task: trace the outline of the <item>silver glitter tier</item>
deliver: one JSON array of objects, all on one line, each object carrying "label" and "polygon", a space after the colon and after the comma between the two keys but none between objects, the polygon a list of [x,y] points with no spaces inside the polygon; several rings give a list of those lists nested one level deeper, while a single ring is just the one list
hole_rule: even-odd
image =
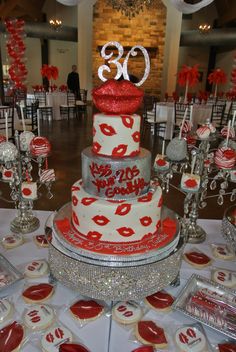
[{"label": "silver glitter tier", "polygon": [[86,191],[92,195],[98,196],[103,198],[120,199],[128,199],[136,197],[147,192],[150,184],[151,170],[151,153],[147,150],[143,148],[140,149],[140,154],[134,157],[116,158],[104,157],[96,155],[92,152],[92,148],[88,147],[82,151],[82,174],[83,186]]},{"label": "silver glitter tier", "polygon": [[[166,257],[160,259],[158,250],[154,251],[141,254],[137,256],[120,256],[98,255],[85,250],[81,250],[81,255],[77,253],[75,258],[72,252],[63,246],[54,239],[59,237],[54,232],[52,242],[49,246],[49,262],[52,275],[54,277],[65,285],[83,294],[93,298],[107,300],[125,300],[132,299],[139,300],[162,289],[167,286],[175,280],[179,273],[184,245],[182,237],[175,244],[175,248],[165,253]],[[63,217],[65,209],[62,208],[61,216]],[[55,216],[60,216],[60,211]],[[56,232],[55,226],[53,231]]]},{"label": "silver glitter tier", "polygon": [[223,218],[222,223],[222,233],[225,239],[230,245],[233,249],[236,254],[236,205],[234,205],[229,208],[226,211]]}]

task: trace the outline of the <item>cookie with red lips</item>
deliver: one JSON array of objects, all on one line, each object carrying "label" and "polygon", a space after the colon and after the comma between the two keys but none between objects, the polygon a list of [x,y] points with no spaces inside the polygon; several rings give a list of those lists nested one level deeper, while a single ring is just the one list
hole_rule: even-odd
[{"label": "cookie with red lips", "polygon": [[0,330],[0,351],[3,352],[16,352],[20,351],[21,346],[24,338],[24,330],[23,326],[15,321],[14,322],[4,327]]},{"label": "cookie with red lips", "polygon": [[138,88],[134,84],[127,80],[117,81],[113,79],[109,79],[99,87],[92,90],[93,101],[98,110],[104,113],[111,114],[133,114],[137,110],[141,103],[143,98],[143,92]]},{"label": "cookie with red lips", "polygon": [[90,352],[86,347],[80,344],[70,343],[64,343],[66,344],[61,344],[59,348],[59,352]]},{"label": "cookie with red lips", "polygon": [[74,318],[84,321],[91,321],[95,320],[101,316],[103,314],[104,310],[104,306],[103,306],[94,300],[79,300],[73,304],[69,309],[70,313],[72,314]]},{"label": "cookie with red lips", "polygon": [[136,324],[135,333],[135,334],[137,338],[142,344],[146,345],[150,345],[158,349],[158,348],[163,349],[167,348],[168,344],[166,336],[163,328],[159,327],[155,322],[150,320],[151,321],[140,321]]},{"label": "cookie with red lips", "polygon": [[23,291],[22,296],[25,302],[28,303],[41,303],[47,300],[52,296],[54,292],[54,288],[51,284],[45,283],[39,283],[41,284],[32,285],[27,288]]},{"label": "cookie with red lips", "polygon": [[170,294],[165,291],[159,291],[151,295],[146,297],[145,299],[145,303],[151,308],[157,311],[166,312],[167,312],[171,311],[171,307],[174,301],[174,299]]},{"label": "cookie with red lips", "polygon": [[236,352],[236,343],[225,343],[221,344],[218,344],[218,346],[219,352]]},{"label": "cookie with red lips", "polygon": [[210,265],[211,265],[212,261],[212,259],[205,254],[199,251],[191,250],[193,251],[191,251],[184,253],[183,257],[185,261],[196,268],[201,269]]}]

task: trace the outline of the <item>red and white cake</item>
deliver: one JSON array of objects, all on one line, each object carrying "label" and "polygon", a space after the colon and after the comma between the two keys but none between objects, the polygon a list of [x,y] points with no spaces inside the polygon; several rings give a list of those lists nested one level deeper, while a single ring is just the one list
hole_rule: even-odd
[{"label": "red and white cake", "polygon": [[[175,240],[176,225],[175,221],[161,222],[162,190],[158,183],[151,180],[151,153],[147,150],[140,147],[140,116],[135,114],[130,115],[121,110],[122,104],[119,105],[119,113],[115,114],[111,94],[109,94],[109,102],[105,112],[93,115],[93,145],[83,150],[82,155],[82,179],[77,181],[72,187],[72,227],[67,221],[56,221],[56,227],[60,230],[66,241],[69,241],[71,246],[76,247],[92,250],[91,241],[97,242],[96,251],[104,253],[98,249],[101,243],[106,243],[106,254],[112,253],[111,246],[118,245],[130,246],[129,253],[134,253],[134,242],[139,252],[148,251],[150,248],[150,239],[155,242],[154,248],[164,248]],[[116,87],[119,91],[119,82],[115,83],[111,79],[111,87],[109,91],[109,82],[104,83],[106,90],[117,95],[114,99],[120,99],[120,95],[116,91]],[[141,248],[140,244],[148,240],[149,245]],[[140,90],[135,87],[133,94],[140,95]],[[163,237],[159,238],[161,229],[163,229]],[[113,111],[109,113],[109,104],[112,106]],[[119,256],[124,253],[119,247]],[[126,89],[129,95],[133,89]],[[121,87],[126,87],[126,83],[122,82]],[[71,231],[76,231],[72,236]],[[123,94],[121,99],[125,100]],[[132,85],[129,81],[128,86]]]}]

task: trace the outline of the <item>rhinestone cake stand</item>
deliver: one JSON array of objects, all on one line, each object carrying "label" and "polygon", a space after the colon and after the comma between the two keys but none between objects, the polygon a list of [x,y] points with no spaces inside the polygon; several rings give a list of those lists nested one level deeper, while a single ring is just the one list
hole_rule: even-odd
[{"label": "rhinestone cake stand", "polygon": [[[175,235],[171,243],[163,248],[159,249],[148,250],[144,253],[119,255],[117,254],[107,255],[88,250],[81,249],[76,248],[76,253],[68,242],[62,240],[62,236],[59,229],[55,225],[56,221],[63,221],[67,218],[71,219],[71,204],[68,203],[57,212],[54,217],[53,231],[46,227],[46,234],[52,234],[52,239],[49,245],[49,262],[52,276],[67,286],[78,291],[83,294],[93,298],[107,300],[127,300],[132,299],[139,300],[162,289],[172,283],[178,276],[180,268],[182,255],[185,243],[183,238],[180,234],[179,226],[177,226]],[[172,211],[164,207],[162,217],[163,219],[169,217],[178,223],[178,216]],[[69,232],[73,234],[73,230],[70,227]]]}]

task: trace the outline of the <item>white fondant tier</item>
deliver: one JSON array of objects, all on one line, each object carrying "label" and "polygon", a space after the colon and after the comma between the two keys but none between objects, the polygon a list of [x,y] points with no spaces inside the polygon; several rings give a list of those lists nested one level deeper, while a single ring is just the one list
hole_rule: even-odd
[{"label": "white fondant tier", "polygon": [[119,158],[138,155],[140,150],[140,127],[141,117],[135,114],[131,115],[108,115],[101,113],[94,115],[93,120],[93,144],[92,148],[94,153],[99,155],[115,157]]},{"label": "white fondant tier", "polygon": [[135,157],[117,158],[104,157],[94,154],[91,147],[85,148],[82,153],[82,174],[83,186],[86,192],[98,197],[110,199],[128,199],[135,198],[140,195],[147,193],[150,185],[151,169],[151,153],[147,150],[141,147],[139,155]]},{"label": "white fondant tier", "polygon": [[151,180],[149,191],[144,195],[140,196],[135,199],[123,201],[108,200],[93,196],[86,192],[83,187],[82,180],[78,180],[72,187],[72,223],[76,230],[89,238],[103,241],[116,242],[125,242],[140,241],[147,235],[155,233],[160,223],[160,217],[162,201],[162,194],[161,187]]}]

